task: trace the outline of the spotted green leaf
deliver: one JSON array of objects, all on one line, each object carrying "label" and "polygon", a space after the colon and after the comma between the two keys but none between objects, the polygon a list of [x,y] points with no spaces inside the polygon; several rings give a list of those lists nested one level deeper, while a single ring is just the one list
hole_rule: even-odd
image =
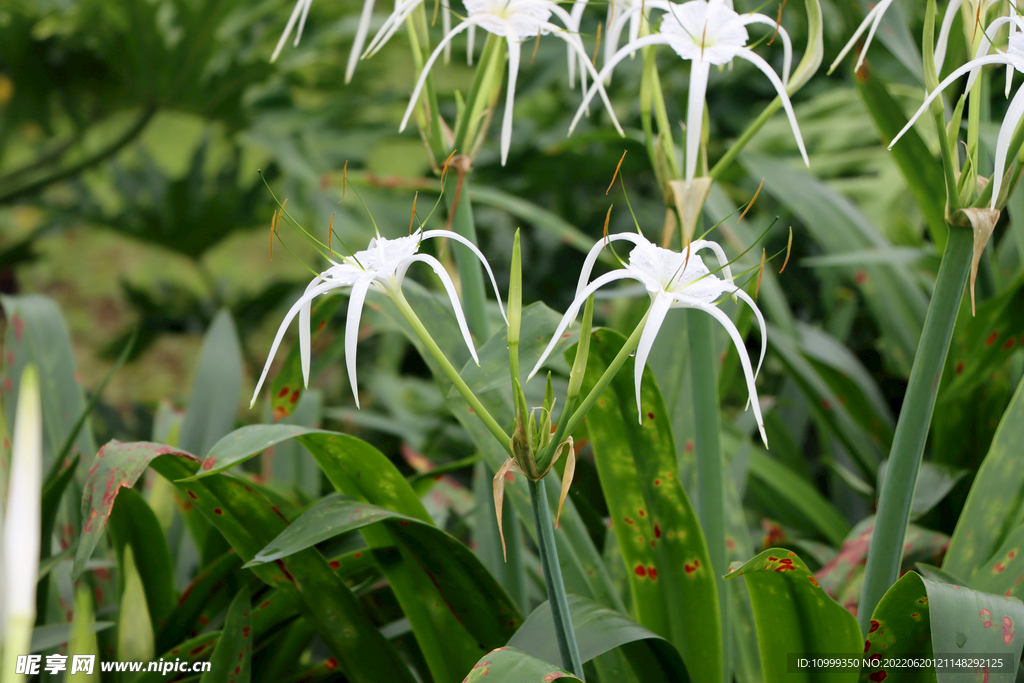
[{"label": "spotted green leaf", "polygon": [[556,680],[579,681],[580,679],[548,662],[532,657],[510,647],[502,647],[492,651],[479,660],[472,668],[462,683],[486,683],[493,680],[505,683],[545,683]]},{"label": "spotted green leaf", "polygon": [[211,668],[203,674],[200,683],[249,683],[251,677],[252,639],[250,614],[251,610],[249,589],[243,585],[233,600],[228,610],[220,638],[210,658]]}]

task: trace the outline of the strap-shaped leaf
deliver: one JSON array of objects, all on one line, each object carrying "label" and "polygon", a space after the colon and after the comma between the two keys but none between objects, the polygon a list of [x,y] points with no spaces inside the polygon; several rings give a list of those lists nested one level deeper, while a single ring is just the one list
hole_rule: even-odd
[{"label": "strap-shaped leaf", "polygon": [[252,647],[250,595],[247,587],[243,586],[238,592],[229,607],[220,638],[211,656],[211,668],[203,674],[200,683],[249,683],[251,676],[251,667]]},{"label": "strap-shaped leaf", "polygon": [[501,647],[487,654],[475,664],[463,683],[485,683],[494,680],[504,683],[542,683],[556,680],[579,681],[577,677],[547,662],[530,656],[510,647]]}]

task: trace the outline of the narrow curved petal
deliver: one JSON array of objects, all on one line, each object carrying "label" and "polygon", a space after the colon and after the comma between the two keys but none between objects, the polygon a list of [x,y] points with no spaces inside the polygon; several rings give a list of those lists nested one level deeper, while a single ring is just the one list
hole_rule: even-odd
[{"label": "narrow curved petal", "polygon": [[345,341],[345,354],[346,366],[357,410],[359,406],[359,398],[357,386],[356,367],[356,356],[362,307],[366,297],[368,289],[373,281],[373,277],[364,277],[356,281],[352,286],[346,318]]},{"label": "narrow curved petal", "polygon": [[799,148],[805,165],[809,167],[809,160],[793,109],[785,87],[769,64],[755,53],[745,47],[738,51],[738,55],[750,62],[764,73],[775,87],[781,99]]},{"label": "narrow curved petal", "polygon": [[685,159],[685,180],[689,183],[695,176],[702,131],[704,106],[710,63],[698,60],[692,60],[691,67],[688,100]]},{"label": "narrow curved petal", "polygon": [[[989,37],[995,33],[1003,24],[1009,23],[1012,31],[1016,23],[1011,17],[999,17],[991,23],[983,35],[973,59],[988,55],[991,45]],[[969,92],[972,88],[977,77],[980,72],[980,67],[971,70],[966,86],[965,91]],[[1010,79],[1012,82],[1012,74],[1014,70],[1012,66],[1008,65],[1008,71],[1010,75]]]},{"label": "narrow curved petal", "polygon": [[387,18],[384,23],[370,42],[361,58],[368,58],[380,50],[402,26],[409,15],[421,4],[424,0],[406,0],[401,2],[397,2],[394,11]]},{"label": "narrow curved petal", "polygon": [[616,6],[615,2],[609,2],[607,15],[605,24],[606,28],[603,60],[606,65],[617,50],[622,31],[625,26],[625,22],[628,17],[628,11],[618,15],[616,13]]},{"label": "narrow curved petal", "polygon": [[449,44],[454,38],[454,37],[474,23],[472,19],[468,19],[463,21],[442,39],[426,62],[415,87],[409,104],[400,125],[399,132],[404,131],[415,107],[426,80],[428,74],[434,63],[442,52],[445,45]]},{"label": "narrow curved petal", "polygon": [[[573,6],[571,12],[569,13],[570,23],[565,24],[566,28],[573,32],[578,33],[582,16],[587,4],[587,0],[574,0]],[[575,88],[575,63],[577,58],[570,47],[567,45],[568,72],[570,89]],[[581,87],[585,92],[586,88],[585,83],[581,83]]]},{"label": "narrow curved petal", "polygon": [[497,286],[495,277],[486,258],[476,245],[469,239],[459,234],[449,230],[429,230],[422,233],[422,239],[428,239],[437,237],[441,237],[454,240],[470,249],[483,265],[490,279],[501,313],[507,325],[508,321],[502,303],[500,294]]},{"label": "narrow curved petal", "polygon": [[591,294],[604,285],[619,279],[636,279],[627,270],[616,270],[598,277],[575,298],[560,321],[548,345],[529,374],[527,380],[531,379],[538,371],[553,350],[566,328],[575,320],[580,308]]},{"label": "narrow curved petal", "polygon": [[631,42],[615,53],[611,60],[606,63],[585,96],[583,101],[572,121],[569,128],[569,135],[572,133],[593,97],[598,91],[598,85],[605,82],[616,65],[628,56],[631,52],[650,45],[669,44],[669,38],[661,34],[652,34]]},{"label": "narrow curved petal", "polygon": [[761,351],[758,364],[754,374],[755,380],[764,361],[767,345],[767,333],[765,321],[759,309],[751,297],[743,290],[738,288],[733,294],[744,301],[750,307],[758,321],[760,329],[761,339],[762,340]]},{"label": "narrow curved petal", "polygon": [[308,293],[317,286],[322,280],[316,279],[311,282],[307,287],[301,299],[305,301],[299,313],[299,339],[301,366],[303,377],[304,387],[308,387],[308,381],[310,361],[310,344],[311,340],[310,325],[312,298],[307,298]]},{"label": "narrow curved petal", "polygon": [[515,90],[520,62],[520,46],[518,38],[509,26],[507,37],[508,55],[508,81],[504,115],[502,123],[500,145],[501,165],[505,167],[511,141]]},{"label": "narrow curved petal", "polygon": [[940,29],[934,53],[934,63],[936,72],[940,74],[944,64],[944,61],[953,22],[962,4],[962,0],[951,0],[948,5]]},{"label": "narrow curved petal", "polygon": [[475,39],[476,27],[475,25],[471,25],[468,30],[467,37],[467,64],[471,67],[473,64],[473,56],[475,45]]},{"label": "narrow curved petal", "polygon": [[[831,73],[845,57],[854,46],[863,33],[872,23],[876,17],[880,17],[886,11],[893,0],[883,0],[872,8],[868,13],[853,35],[841,51],[830,67],[828,73]],[[862,53],[866,52],[870,44],[870,40],[865,43]]]},{"label": "narrow curved petal", "polygon": [[292,13],[270,59],[271,62],[276,61],[299,17],[303,12],[303,7],[312,1],[310,0],[298,0]]},{"label": "narrow curved petal", "polygon": [[965,64],[951,73],[947,78],[943,80],[933,92],[928,95],[921,106],[902,130],[893,139],[887,148],[891,150],[898,140],[907,132],[941,92],[964,74],[978,67],[993,64],[1010,64],[1008,57],[1002,53],[978,58]]},{"label": "narrow curved petal", "polygon": [[687,307],[701,310],[713,316],[726,330],[730,336],[736,348],[747,383],[749,399],[754,411],[761,438],[767,448],[768,444],[756,391],[750,360],[743,341],[731,319],[715,305],[698,302],[691,302],[679,301],[680,307]]},{"label": "narrow curved petal", "polygon": [[991,180],[993,184],[990,208],[995,210],[1002,185],[1009,148],[1014,134],[1019,123],[1024,115],[1024,86],[1022,86],[1011,101],[1000,128],[995,149],[995,155],[993,175]]},{"label": "narrow curved petal", "polygon": [[885,8],[880,10],[875,16],[865,41],[864,47],[861,51],[853,70],[858,71],[861,67],[866,56],[867,50],[871,43],[884,15],[885,11],[892,2],[892,0],[886,0],[878,6],[885,4]]},{"label": "narrow curved petal", "polygon": [[312,3],[312,0],[306,0],[298,25],[295,40],[292,46],[298,46],[303,32],[308,13]]},{"label": "narrow curved petal", "polygon": [[[614,110],[603,85],[603,81],[584,51],[581,40],[578,35],[564,31],[553,25],[545,23],[541,25],[553,30],[553,34],[564,41],[579,55],[581,63],[590,74],[594,82],[592,90],[596,89],[600,94],[605,107],[611,118],[616,131],[623,137],[625,134],[615,115]],[[581,82],[584,78],[581,73]]]},{"label": "narrow curved petal", "polygon": [[766,25],[777,31],[783,42],[784,54],[784,58],[782,80],[784,84],[788,86],[791,69],[792,59],[792,44],[789,36],[784,27],[775,20],[762,14],[752,13],[753,14],[741,15],[745,25],[754,24],[761,24]]},{"label": "narrow curved petal", "polygon": [[631,242],[636,245],[647,243],[649,241],[637,234],[627,233],[615,233],[598,241],[589,251],[585,259],[579,278],[575,296],[579,296],[589,281],[592,270],[595,265],[600,253],[606,246],[608,242],[625,240]]},{"label": "narrow curved petal", "polygon": [[354,41],[347,61],[345,76],[345,82],[350,83],[359,60],[362,54],[364,45],[369,31],[375,0],[364,0],[364,3]]},{"label": "narrow curved petal", "polygon": [[[1005,97],[1009,98],[1014,72],[1015,70],[1013,66],[1007,65],[1005,85]],[[1017,21],[1010,21],[1008,29],[1008,40],[1012,40],[1019,27]],[[1011,4],[1009,9],[1011,18],[1015,17],[1015,7]]]},{"label": "narrow curved petal", "polygon": [[[442,13],[442,31],[446,36],[451,30],[451,12],[448,4],[442,3],[441,11]],[[444,49],[444,63],[447,64],[450,62],[451,50],[451,43]]]},{"label": "narrow curved petal", "polygon": [[645,367],[656,337],[673,302],[672,295],[660,293],[652,298],[653,300],[636,351],[634,370],[634,377],[636,400],[639,423],[643,423],[643,413],[641,405],[641,390],[643,374]]},{"label": "narrow curved petal", "polygon": [[640,35],[640,31],[643,19],[643,15],[639,13],[630,17],[630,25],[628,37],[630,42],[632,42],[638,39]]},{"label": "narrow curved petal", "polygon": [[451,278],[441,263],[435,258],[427,254],[418,254],[406,260],[396,274],[399,281],[401,281],[410,265],[415,262],[421,262],[429,265],[441,281],[452,304],[456,320],[468,349],[475,362],[479,365],[479,360],[458,295],[457,291]]},{"label": "narrow curved petal", "polygon": [[725,278],[731,281],[734,279],[730,268],[729,261],[722,247],[716,242],[705,240],[696,240],[691,243],[691,247],[696,253],[704,249],[709,249],[715,254],[721,268],[721,271]]},{"label": "narrow curved petal", "polygon": [[262,373],[257,385],[250,403],[250,409],[254,405],[260,390],[268,374],[270,367],[286,331],[291,322],[306,303],[321,294],[344,285],[331,282],[326,282],[310,290],[308,289],[304,294],[289,310],[278,329]]}]

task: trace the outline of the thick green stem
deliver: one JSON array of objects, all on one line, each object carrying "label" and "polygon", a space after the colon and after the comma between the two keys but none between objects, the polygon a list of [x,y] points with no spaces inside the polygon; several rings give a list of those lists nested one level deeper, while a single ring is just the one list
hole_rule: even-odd
[{"label": "thick green stem", "polygon": [[480,420],[502,446],[507,453],[512,457],[511,439],[497,423],[468,386],[431,336],[400,290],[390,297],[414,332],[443,371]]},{"label": "thick green stem", "polygon": [[[486,342],[490,336],[486,310],[486,299],[482,267],[480,263],[470,250],[460,245],[453,245],[454,255],[460,278],[463,307],[470,330],[480,343]],[[477,240],[468,184],[468,171],[456,173],[448,172],[446,180],[445,194],[449,212],[454,212],[451,223],[452,230],[477,245]]]},{"label": "thick green stem", "polygon": [[915,486],[940,381],[971,261],[973,242],[972,231],[966,228],[951,226],[948,240],[912,369],[906,394],[896,427],[886,475],[881,491],[874,530],[869,550],[862,597],[858,611],[862,629],[866,634],[874,610],[881,598],[898,577],[905,535]]},{"label": "thick green stem", "polygon": [[712,168],[708,175],[714,179],[719,180],[738,155],[756,134],[778,110],[782,105],[782,100],[776,97],[748,127]]},{"label": "thick green stem", "polygon": [[560,568],[549,505],[543,486],[543,482],[528,480],[541,563],[544,571],[545,583],[563,668],[571,672],[583,681],[584,677],[583,668],[575,636]]},{"label": "thick green stem", "polygon": [[698,490],[698,514],[705,537],[711,562],[717,581],[723,640],[724,670],[729,681],[730,659],[728,655],[729,634],[727,616],[727,587],[723,578],[728,572],[726,548],[724,486],[720,440],[720,417],[715,372],[717,362],[710,316],[701,311],[690,310],[687,319],[695,425],[694,444],[697,468]]}]

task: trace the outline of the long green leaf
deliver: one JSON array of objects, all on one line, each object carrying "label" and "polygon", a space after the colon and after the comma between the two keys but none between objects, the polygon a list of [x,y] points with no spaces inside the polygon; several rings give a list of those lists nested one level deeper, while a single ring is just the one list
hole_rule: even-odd
[{"label": "long green leaf", "polygon": [[822,682],[856,681],[859,673],[855,670],[803,669],[791,674],[787,661],[789,653],[827,654],[856,653],[862,649],[862,636],[855,618],[828,596],[800,558],[786,550],[775,548],[763,552],[729,574],[727,578],[743,576],[751,596],[764,675],[767,681]]},{"label": "long green leaf", "polygon": [[252,639],[251,635],[250,598],[248,589],[243,585],[229,607],[220,638],[211,656],[211,668],[203,674],[199,683],[249,683],[251,675]]},{"label": "long green leaf", "polygon": [[[616,648],[622,648],[624,657],[640,680],[646,683],[684,683],[690,680],[682,660],[677,651],[669,642],[627,617],[604,606],[580,596],[570,595],[568,600],[582,661],[586,662]],[[507,645],[546,662],[559,659],[549,603],[545,602],[534,610]]]},{"label": "long green leaf", "polygon": [[[646,369],[641,394],[645,414],[641,425],[637,414],[633,376],[634,363],[630,358],[596,403],[583,423],[593,446],[595,460],[620,550],[628,571],[632,601],[638,621],[674,644],[682,655],[692,678],[697,681],[716,681],[722,678],[722,647],[717,588],[701,526],[677,475],[676,452],[668,415],[651,371]],[[593,333],[583,389],[584,396],[624,344],[624,337],[604,328]]]},{"label": "long green leaf", "polygon": [[239,340],[230,313],[222,309],[215,317],[206,334],[196,370],[186,414],[179,433],[177,445],[187,452],[201,454],[205,453],[234,426],[240,398],[243,362]]},{"label": "long green leaf", "polygon": [[1024,470],[1019,463],[1020,446],[1024,441],[1024,380],[1022,380],[998,427],[990,449],[977,474],[953,534],[943,567],[945,571],[969,581],[991,559],[1013,530],[1024,523]]},{"label": "long green leaf", "polygon": [[[407,683],[411,682],[411,675],[387,641],[383,639],[360,608],[350,590],[316,550],[307,550],[285,560],[258,567],[255,572],[266,584],[296,593],[301,597],[302,613],[316,626],[318,633],[351,680],[369,683],[382,677]],[[101,450],[86,482],[83,500],[83,516],[87,521],[75,564],[78,572],[97,544],[120,488],[132,486],[146,468],[151,466],[164,477],[175,482],[190,475],[200,460],[192,455],[169,446],[147,443],[124,444],[114,441]],[[274,505],[241,481],[218,475],[199,482],[177,483],[178,487],[227,540],[243,560],[248,561],[289,523]]]},{"label": "long green leaf", "polygon": [[475,664],[463,683],[486,683],[492,680],[497,680],[506,683],[539,683],[556,680],[579,681],[576,677],[547,662],[532,657],[512,648],[504,647],[488,653]]}]

